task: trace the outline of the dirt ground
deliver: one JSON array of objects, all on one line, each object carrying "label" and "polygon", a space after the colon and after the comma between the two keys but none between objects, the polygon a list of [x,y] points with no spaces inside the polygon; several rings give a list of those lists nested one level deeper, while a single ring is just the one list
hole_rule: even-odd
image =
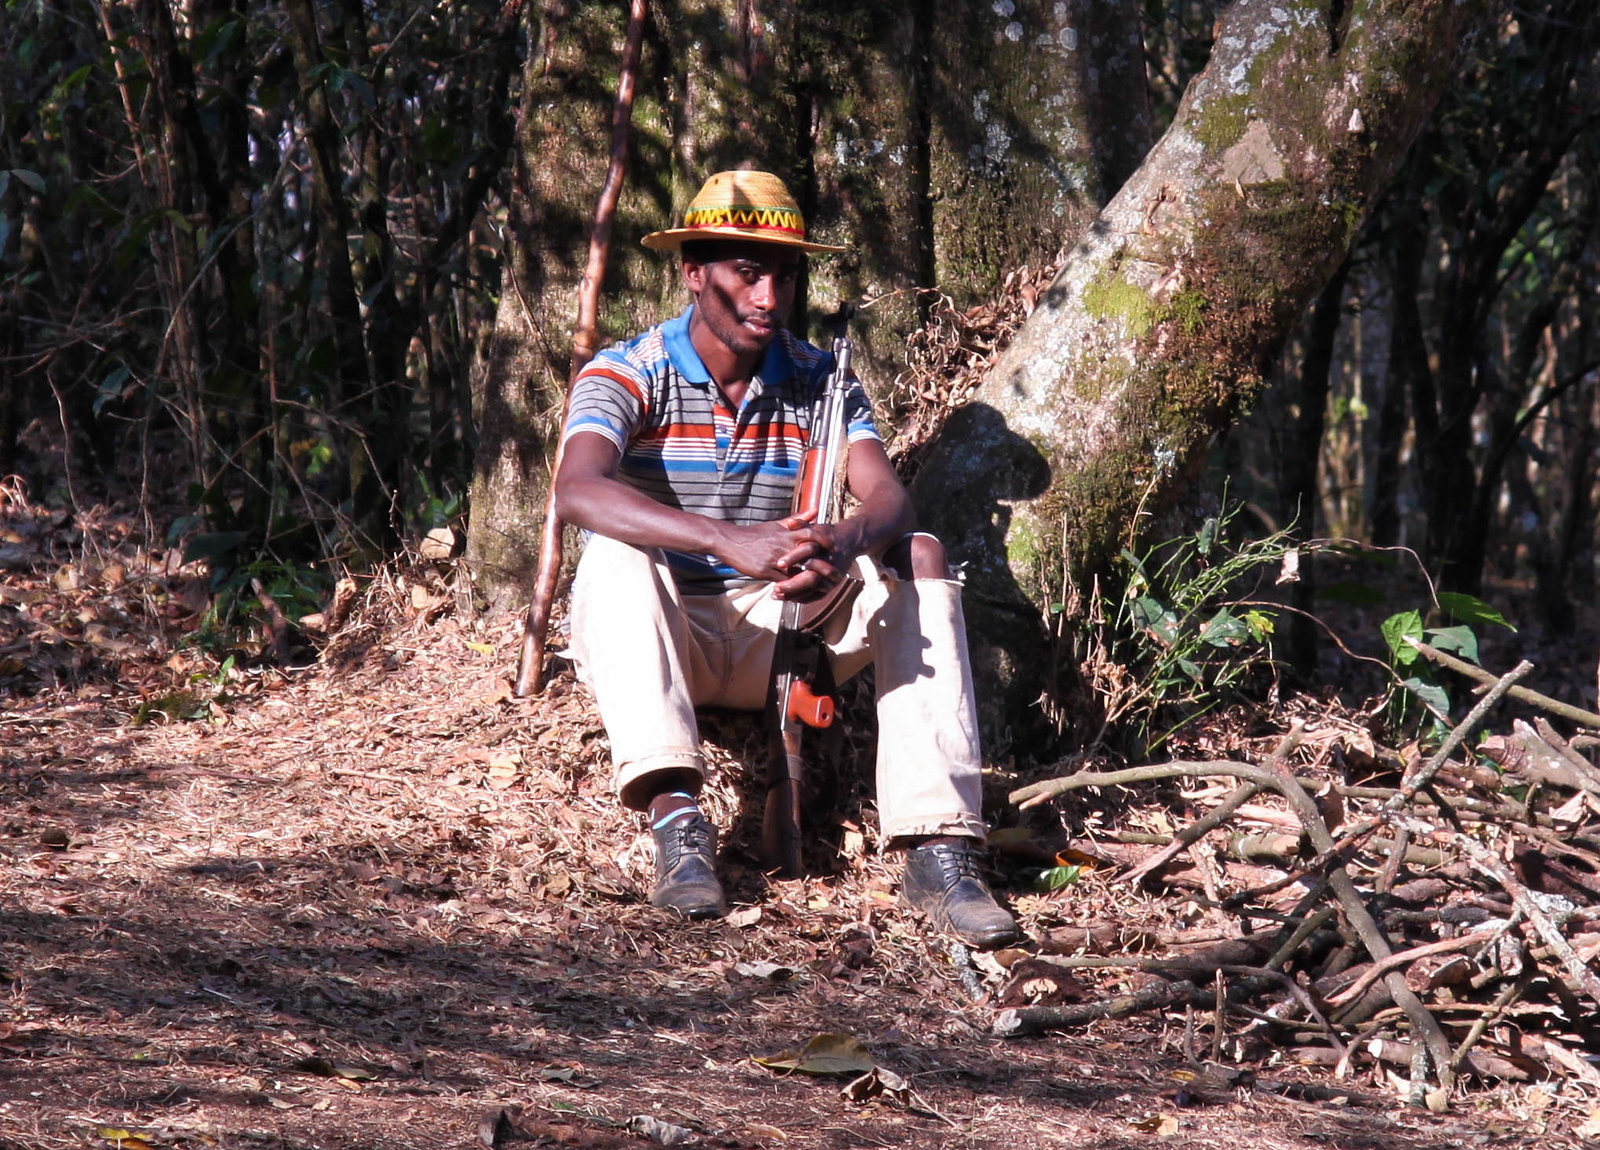
[{"label": "dirt ground", "polygon": [[[977,965],[984,1000],[973,1001],[947,948],[897,908],[897,868],[873,850],[870,807],[846,796],[809,849],[814,876],[770,881],[752,858],[751,777],[761,735],[746,719],[707,716],[711,811],[726,831],[723,855],[735,912],[726,921],[688,926],[648,906],[649,842],[608,794],[605,736],[586,694],[561,670],[543,697],[517,701],[508,690],[517,624],[458,612],[443,568],[388,575],[370,586],[337,640],[290,671],[260,663],[228,669],[184,644],[200,605],[174,564],[124,545],[133,529],[65,521],[12,505],[0,552],[0,1147],[271,1148],[702,1145],[734,1148],[1241,1146],[1278,1148],[1571,1147],[1592,1104],[1580,1085],[1467,1082],[1445,1115],[1404,1107],[1377,1070],[1336,1081],[1328,1069],[1259,1062],[1255,1089],[1186,1087],[1182,1014],[1148,1015],[1020,1041],[991,1036],[997,966]],[[1024,870],[1007,865],[997,882],[1032,931],[1107,922],[1157,931],[1183,919],[1182,897],[1131,892],[1098,872],[1055,894],[1032,893]],[[846,1079],[777,1072],[751,1060],[800,1047],[820,1034],[849,1034],[908,1087],[856,1102],[840,1093]],[[1123,984],[1111,974],[1086,980],[1108,995]],[[993,810],[1013,780],[996,770]]]}]

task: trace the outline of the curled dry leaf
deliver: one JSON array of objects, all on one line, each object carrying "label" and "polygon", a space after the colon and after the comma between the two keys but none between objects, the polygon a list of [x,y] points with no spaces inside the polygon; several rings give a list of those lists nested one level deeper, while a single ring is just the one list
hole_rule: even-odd
[{"label": "curled dry leaf", "polygon": [[648,1115],[637,1115],[630,1119],[626,1126],[629,1130],[659,1144],[669,1146],[683,1145],[692,1142],[696,1136],[694,1130],[666,1122]]},{"label": "curled dry leaf", "polygon": [[859,1040],[848,1034],[827,1033],[813,1037],[802,1049],[786,1051],[767,1057],[753,1057],[752,1061],[769,1069],[787,1073],[800,1073],[816,1076],[855,1076],[864,1075],[876,1067],[875,1061]]},{"label": "curled dry leaf", "polygon": [[1130,1127],[1141,1132],[1163,1137],[1168,1137],[1178,1134],[1180,1127],[1179,1119],[1171,1114],[1152,1114],[1142,1117],[1128,1119]]},{"label": "curled dry leaf", "polygon": [[862,1103],[881,1096],[903,1106],[911,1105],[912,1093],[908,1081],[900,1075],[875,1065],[871,1070],[854,1079],[841,1088],[841,1096],[851,1102]]},{"label": "curled dry leaf", "polygon": [[457,533],[450,527],[439,527],[429,531],[420,542],[419,553],[424,560],[441,560],[450,558],[457,548]]},{"label": "curled dry leaf", "polygon": [[741,963],[736,963],[733,969],[736,973],[747,977],[778,982],[788,981],[798,973],[797,968],[765,962]]},{"label": "curled dry leaf", "polygon": [[733,928],[741,928],[753,926],[762,920],[762,909],[758,906],[740,907],[732,911],[727,915],[724,921]]}]

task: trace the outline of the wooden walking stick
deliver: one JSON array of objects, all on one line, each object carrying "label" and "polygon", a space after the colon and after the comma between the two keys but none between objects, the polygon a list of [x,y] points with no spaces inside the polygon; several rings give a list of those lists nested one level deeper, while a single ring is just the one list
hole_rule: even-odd
[{"label": "wooden walking stick", "polygon": [[562,441],[572,381],[596,352],[598,303],[608,258],[616,207],[626,172],[626,158],[635,85],[647,7],[646,0],[631,0],[616,101],[613,109],[610,162],[596,208],[584,274],[580,283],[578,319],[574,335],[567,393],[564,398],[542,532],[536,581],[526,618],[514,687],[514,695],[520,699],[540,690],[549,618],[562,562],[562,524],[555,512],[554,481],[563,459]]}]

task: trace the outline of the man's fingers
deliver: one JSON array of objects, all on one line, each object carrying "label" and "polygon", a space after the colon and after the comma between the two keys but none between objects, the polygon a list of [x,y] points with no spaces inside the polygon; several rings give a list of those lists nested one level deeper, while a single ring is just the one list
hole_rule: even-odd
[{"label": "man's fingers", "polygon": [[774,595],[780,599],[795,599],[806,601],[825,593],[842,579],[843,574],[829,563],[819,559],[813,559],[801,564],[790,577],[774,584]]},{"label": "man's fingers", "polygon": [[793,573],[804,567],[811,561],[818,558],[821,550],[815,542],[808,540],[791,549],[779,558],[776,565],[779,569]]},{"label": "man's fingers", "polygon": [[810,524],[813,518],[812,513],[806,512],[788,516],[780,521],[780,525],[787,530],[798,530]]}]

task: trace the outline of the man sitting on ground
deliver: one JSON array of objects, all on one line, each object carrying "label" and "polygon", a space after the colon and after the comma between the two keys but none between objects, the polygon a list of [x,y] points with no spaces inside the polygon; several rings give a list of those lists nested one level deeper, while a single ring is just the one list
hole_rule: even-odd
[{"label": "man sitting on ground", "polygon": [[906,854],[903,898],[934,924],[977,946],[1001,946],[1021,937],[1015,921],[995,900],[982,878],[981,758],[960,597],[937,539],[914,532],[911,502],[888,460],[859,381],[851,380],[845,481],[858,506],[842,521],[819,526],[790,517],[792,491],[816,401],[831,371],[831,356],[785,330],[805,252],[844,250],[806,240],[802,213],[780,180],[767,172],[735,171],[713,175],[691,202],[681,228],[648,234],[645,247],[680,253],[682,277],[695,302],[682,314],[596,356],[573,384],[555,493],[555,513],[589,533],[572,590],[572,649],[581,675],[595,693],[610,742],[622,805],[648,813],[658,856],[653,903],[697,919],[724,915],[727,903],[715,870],[716,831],[696,805],[704,774],[694,710],[698,704],[760,710],[766,701],[776,629],[784,600],[814,600],[854,570],[866,587],[823,633],[837,679],[875,663],[879,741],[876,783],[882,841]]}]

